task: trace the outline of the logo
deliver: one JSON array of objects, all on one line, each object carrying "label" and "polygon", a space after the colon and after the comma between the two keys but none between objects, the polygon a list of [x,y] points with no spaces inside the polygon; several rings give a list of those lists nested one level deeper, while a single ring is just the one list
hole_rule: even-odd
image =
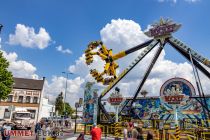
[{"label": "logo", "polygon": [[3,134],[5,137],[10,136],[33,136],[33,131],[29,130],[4,130]]},{"label": "logo", "polygon": [[169,35],[172,33],[177,31],[181,26],[181,24],[179,24],[175,23],[168,19],[165,20],[161,18],[160,21],[152,25],[151,24],[152,28],[148,29],[150,30],[144,33],[149,37],[160,37],[164,36]]},{"label": "logo", "polygon": [[108,99],[108,102],[112,105],[120,105],[123,100],[122,94],[120,93],[120,89],[116,87],[115,90],[116,91],[112,93]]},{"label": "logo", "polygon": [[189,99],[189,97],[195,94],[195,90],[192,84],[188,81],[182,78],[173,78],[171,79],[170,79],[163,84],[160,91],[160,95],[163,101],[167,103],[172,105],[176,105],[181,104]]}]

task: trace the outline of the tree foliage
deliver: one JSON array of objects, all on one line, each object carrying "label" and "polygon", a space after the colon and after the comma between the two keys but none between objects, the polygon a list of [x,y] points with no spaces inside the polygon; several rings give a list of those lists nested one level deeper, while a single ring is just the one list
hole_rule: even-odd
[{"label": "tree foliage", "polygon": [[58,110],[58,115],[62,115],[63,113],[64,106],[63,101],[63,92],[61,92],[56,99],[55,104],[55,111],[57,112]]},{"label": "tree foliage", "polygon": [[61,92],[56,99],[55,104],[55,110],[58,111],[58,115],[63,115],[72,116],[72,115],[74,112],[73,108],[71,107],[69,103],[66,102],[65,105],[66,115],[64,112],[64,104],[63,97],[63,93]]},{"label": "tree foliage", "polygon": [[8,71],[9,63],[3,56],[3,54],[0,50],[0,99],[1,99],[5,100],[8,96],[8,94],[10,94],[12,90],[12,87],[14,82],[12,73]]},{"label": "tree foliage", "polygon": [[72,115],[75,111],[70,105],[69,103],[65,103],[66,113],[67,116],[71,116],[72,118]]}]

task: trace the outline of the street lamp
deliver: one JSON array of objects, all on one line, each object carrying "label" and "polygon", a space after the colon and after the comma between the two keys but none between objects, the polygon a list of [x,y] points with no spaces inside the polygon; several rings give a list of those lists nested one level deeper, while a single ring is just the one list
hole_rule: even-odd
[{"label": "street lamp", "polygon": [[66,99],[67,87],[67,82],[69,73],[70,74],[74,74],[70,72],[63,72],[61,73],[66,74],[66,82],[65,89],[64,102],[64,108],[63,112],[64,110],[64,115],[66,115],[66,111],[65,104]]},{"label": "street lamp", "polygon": [[79,102],[76,102],[75,105],[76,111],[75,124],[75,128],[74,133],[76,133],[76,128],[77,130],[76,126],[77,128],[77,123],[76,125],[77,121],[76,123],[77,119],[77,110],[80,105],[79,106]]},{"label": "street lamp", "polygon": [[1,31],[3,27],[2,23],[1,25],[0,23],[0,34],[1,32]]}]

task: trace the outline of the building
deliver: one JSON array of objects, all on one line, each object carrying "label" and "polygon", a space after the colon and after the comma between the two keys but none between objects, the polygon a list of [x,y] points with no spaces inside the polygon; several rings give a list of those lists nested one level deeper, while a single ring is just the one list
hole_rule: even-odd
[{"label": "building", "polygon": [[40,118],[46,118],[51,117],[55,115],[55,105],[50,104],[49,99],[45,98],[42,98],[42,104]]},{"label": "building", "polygon": [[40,109],[42,104],[41,104],[43,93],[43,87],[45,79],[44,76],[42,80],[38,80],[21,78],[12,78],[14,79],[14,83],[12,91],[9,95],[7,99],[3,101],[0,101],[0,118],[2,118],[9,121],[11,120],[13,111],[15,111],[15,107],[16,108],[29,111],[30,113],[31,111],[31,117],[34,122],[37,122],[40,118]]}]

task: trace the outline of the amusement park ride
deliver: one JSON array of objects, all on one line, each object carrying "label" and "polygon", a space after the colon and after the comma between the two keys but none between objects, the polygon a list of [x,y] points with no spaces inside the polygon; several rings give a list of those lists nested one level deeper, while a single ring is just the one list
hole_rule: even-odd
[{"label": "amusement park ride", "polygon": [[[151,71],[158,58],[166,43],[170,44],[174,48],[188,60],[192,65],[198,91],[199,95],[203,100],[199,100],[207,117],[206,119],[210,117],[209,110],[201,84],[197,69],[198,69],[210,79],[210,72],[205,69],[204,65],[210,69],[210,61],[206,58],[196,52],[179,40],[173,37],[171,34],[175,32],[182,26],[167,19],[165,20],[161,18],[160,21],[152,25],[152,27],[149,31],[145,32],[146,35],[151,38],[151,39],[141,44],[127,50],[114,54],[112,53],[112,49],[108,49],[103,43],[102,41],[97,41],[91,42],[85,52],[86,60],[86,64],[89,65],[93,62],[93,56],[98,55],[101,59],[105,61],[104,69],[102,73],[98,72],[95,68],[90,70],[90,74],[94,77],[96,81],[108,86],[104,90],[101,94],[98,100],[99,109],[107,118],[110,122],[114,122],[114,118],[111,117],[101,102],[102,99],[117,83],[136,66],[150,51],[156,47],[158,47],[157,51],[152,60],[138,86],[134,95],[134,96],[129,104],[124,105],[119,113],[120,114],[126,105],[132,108],[132,104],[136,101],[136,99]],[[143,48],[145,48],[136,59],[118,76],[116,74],[116,69],[119,67],[116,61],[117,60]]]}]

